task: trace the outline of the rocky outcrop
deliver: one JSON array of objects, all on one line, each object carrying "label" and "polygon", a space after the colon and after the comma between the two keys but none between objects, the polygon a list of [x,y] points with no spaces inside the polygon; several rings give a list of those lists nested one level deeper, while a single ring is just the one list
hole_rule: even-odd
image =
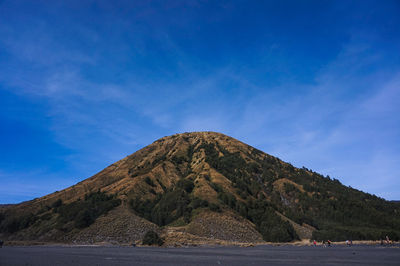
[{"label": "rocky outcrop", "polygon": [[253,224],[247,220],[229,211],[227,212],[220,213],[208,211],[204,211],[196,216],[191,223],[187,226],[185,231],[191,234],[198,236],[214,239],[224,240],[228,241],[247,242],[257,242],[262,241],[262,237]]},{"label": "rocky outcrop", "polygon": [[68,242],[84,244],[91,244],[101,242],[105,242],[113,244],[127,244],[134,243],[141,240],[147,231],[152,230],[160,233],[161,231],[158,226],[136,215],[126,206],[119,206],[108,213],[108,214],[98,218],[92,225],[77,232],[72,232],[64,237],[64,241]]}]

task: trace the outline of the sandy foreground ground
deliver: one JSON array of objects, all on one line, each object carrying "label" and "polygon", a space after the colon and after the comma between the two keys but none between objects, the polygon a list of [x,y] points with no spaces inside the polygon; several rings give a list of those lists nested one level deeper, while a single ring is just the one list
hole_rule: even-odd
[{"label": "sandy foreground ground", "polygon": [[5,246],[0,249],[0,266],[38,265],[42,266],[51,265],[72,265],[76,266],[85,265],[399,265],[400,259],[400,250],[399,245],[387,246],[358,244],[350,247],[342,244],[329,247],[302,245],[288,245],[261,245],[250,247],[228,246],[214,246],[166,248],[150,247],[115,246],[73,246],[69,245],[63,246],[57,245],[49,246],[45,245],[29,246]]},{"label": "sandy foreground ground", "polygon": [[[231,246],[246,247],[263,246],[267,245],[272,246],[313,246],[312,240],[304,240],[284,243],[268,242],[245,243],[239,242],[233,242],[221,240],[215,240],[211,242],[207,241],[197,241],[189,242],[185,245],[179,244],[166,243],[163,247],[182,247],[211,246]],[[86,246],[89,247],[96,247],[119,246],[124,247],[128,246],[132,246],[133,243],[127,244],[122,244],[106,242],[100,242],[91,244],[71,243],[57,243],[34,241],[5,241],[3,246],[58,246],[71,247],[75,246],[82,247]],[[381,242],[377,240],[378,241],[366,240],[361,241],[353,241],[353,246],[360,245],[381,246]],[[391,247],[389,246],[395,247],[400,246],[400,242],[393,241],[391,245],[384,244],[384,246]],[[332,242],[332,246],[341,245],[345,246],[347,245],[345,241],[339,242]],[[139,247],[143,246],[140,242],[136,242],[135,246]],[[322,242],[317,242],[317,246],[323,246]]]}]

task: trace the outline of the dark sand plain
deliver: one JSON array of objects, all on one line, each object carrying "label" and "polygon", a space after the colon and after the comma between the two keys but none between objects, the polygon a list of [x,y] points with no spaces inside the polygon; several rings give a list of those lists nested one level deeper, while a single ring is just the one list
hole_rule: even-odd
[{"label": "dark sand plain", "polygon": [[399,245],[389,246],[355,245],[351,247],[341,245],[329,247],[297,246],[289,245],[275,246],[268,245],[252,247],[199,247],[177,248],[135,247],[122,247],[112,246],[108,247],[72,246],[5,246],[0,249],[0,266],[23,265],[151,265],[400,265],[400,249]]}]

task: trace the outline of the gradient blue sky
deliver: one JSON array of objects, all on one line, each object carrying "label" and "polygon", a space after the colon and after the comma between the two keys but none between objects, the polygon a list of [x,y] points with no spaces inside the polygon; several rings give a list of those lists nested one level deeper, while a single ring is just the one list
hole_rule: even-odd
[{"label": "gradient blue sky", "polygon": [[304,166],[320,173],[339,179],[342,183],[391,200],[400,198],[400,1],[134,1],[5,1],[0,3],[0,203],[16,203],[63,189],[92,175],[114,162],[164,136],[189,131],[217,131],[227,134],[300,167]]}]

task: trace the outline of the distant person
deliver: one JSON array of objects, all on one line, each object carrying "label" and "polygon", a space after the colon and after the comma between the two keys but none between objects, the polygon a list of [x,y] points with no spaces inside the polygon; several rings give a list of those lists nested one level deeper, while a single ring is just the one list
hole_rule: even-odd
[{"label": "distant person", "polygon": [[331,245],[331,241],[330,240],[327,241],[328,243],[329,248]]},{"label": "distant person", "polygon": [[390,240],[388,236],[386,234],[386,243],[389,244],[390,244]]},{"label": "distant person", "polygon": [[347,240],[345,241],[347,246],[349,246],[350,245],[349,240]]},{"label": "distant person", "polygon": [[353,242],[352,243],[352,239],[350,239],[350,244],[349,242],[350,246],[352,246]]},{"label": "distant person", "polygon": [[2,241],[4,240],[0,240],[0,248],[2,248],[4,242]]},{"label": "distant person", "polygon": [[326,246],[325,240],[322,240],[322,243],[323,247],[327,247]]},{"label": "distant person", "polygon": [[317,244],[316,240],[314,240],[313,243],[314,246],[318,245]]}]

